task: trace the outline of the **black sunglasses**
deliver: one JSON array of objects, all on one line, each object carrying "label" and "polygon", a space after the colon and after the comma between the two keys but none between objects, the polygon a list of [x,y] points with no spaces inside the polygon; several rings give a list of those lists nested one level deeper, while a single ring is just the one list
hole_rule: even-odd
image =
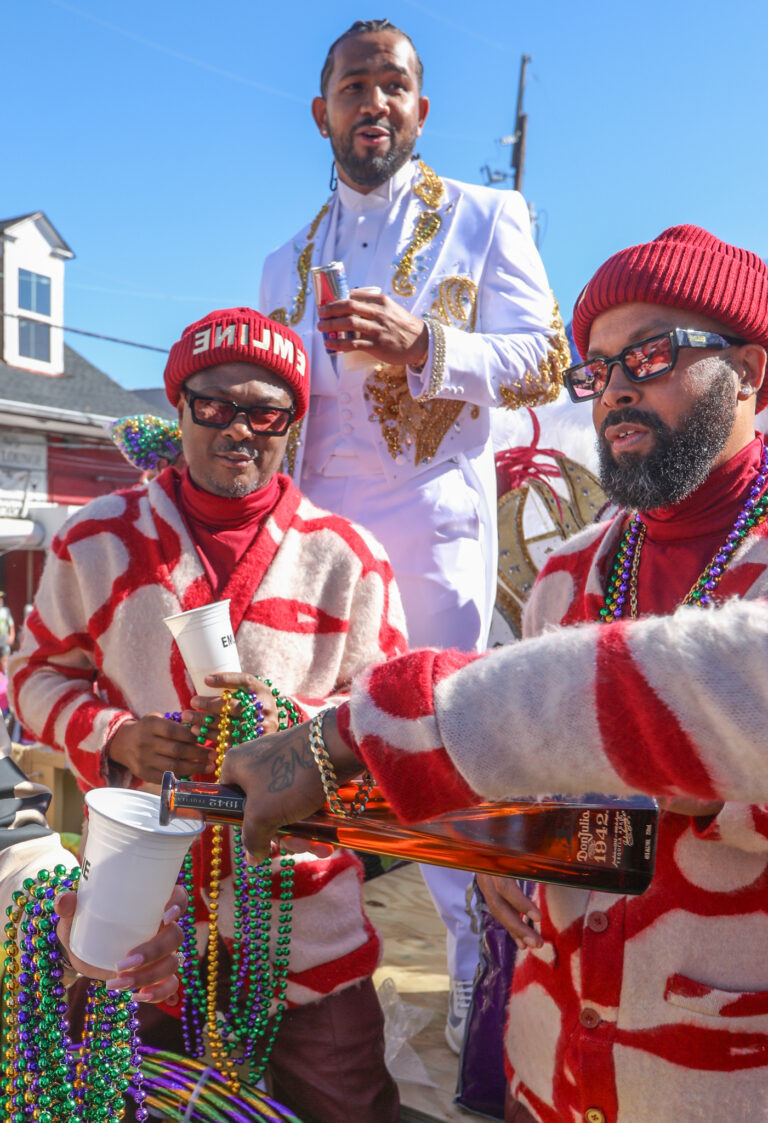
[{"label": "black sunglasses", "polygon": [[601,395],[607,386],[613,366],[619,364],[629,380],[635,383],[644,382],[660,376],[672,370],[677,362],[680,347],[720,349],[743,344],[745,340],[709,332],[676,328],[630,344],[613,357],[598,356],[568,368],[563,375],[565,385],[572,400],[578,402],[590,400]]},{"label": "black sunglasses", "polygon": [[232,400],[201,395],[186,388],[184,392],[190,408],[193,421],[198,425],[219,429],[226,429],[241,413],[245,418],[248,426],[253,434],[284,435],[295,417],[295,408],[263,405],[245,406]]}]

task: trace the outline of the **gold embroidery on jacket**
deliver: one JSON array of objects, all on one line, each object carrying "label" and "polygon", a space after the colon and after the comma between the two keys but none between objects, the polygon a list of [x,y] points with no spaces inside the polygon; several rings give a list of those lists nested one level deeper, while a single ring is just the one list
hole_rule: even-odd
[{"label": "gold embroidery on jacket", "polygon": [[289,429],[284,455],[284,471],[293,478],[298,450],[301,441],[301,437],[304,421],[304,417],[291,425]]},{"label": "gold embroidery on jacket", "polygon": [[431,308],[431,314],[447,325],[452,325],[471,332],[475,330],[477,315],[477,285],[470,277],[453,276],[443,280],[440,284],[437,297]]},{"label": "gold embroidery on jacket", "polygon": [[383,438],[393,459],[407,449],[413,448],[415,464],[426,462],[434,456],[446,432],[455,421],[465,403],[433,398],[425,402],[413,399],[408,388],[406,367],[380,364],[366,380],[365,396],[373,405],[370,420],[380,423]]},{"label": "gold embroidery on jacket", "polygon": [[424,211],[418,217],[413,236],[396,267],[392,282],[392,290],[401,297],[409,297],[414,295],[416,288],[410,277],[413,267],[414,258],[421,248],[434,238],[443,223],[441,217],[436,211]]},{"label": "gold embroidery on jacket", "polygon": [[445,190],[443,182],[437,174],[427,165],[423,161],[419,161],[419,166],[422,176],[421,181],[414,186],[413,190],[429,208],[436,208],[442,199]]},{"label": "gold embroidery on jacket", "polygon": [[[408,388],[406,367],[378,364],[366,381],[365,397],[374,404],[369,420],[378,422],[388,449],[393,459],[412,446],[415,464],[427,462],[436,454],[443,439],[451,426],[456,424],[465,402],[437,398],[413,399]],[[477,285],[470,277],[454,276],[445,279],[440,283],[438,294],[431,307],[431,315],[446,325],[473,331],[477,316]],[[476,417],[480,411],[474,406],[472,416]]]},{"label": "gold embroidery on jacket", "polygon": [[307,237],[307,243],[299,255],[297,261],[297,270],[300,282],[293,312],[289,315],[284,307],[278,308],[269,313],[269,317],[286,326],[296,326],[304,316],[308,291],[308,281],[314,247],[314,239],[320,224],[329,210],[331,201],[327,200],[312,222]]},{"label": "gold embroidery on jacket", "polygon": [[521,380],[500,385],[500,393],[504,407],[513,410],[525,406],[541,405],[556,400],[563,385],[563,373],[570,364],[570,351],[558,303],[553,297],[553,317],[549,328],[554,334],[550,341],[546,355],[539,364],[537,374],[527,371]]},{"label": "gold embroidery on jacket", "polygon": [[411,278],[414,260],[419,251],[436,236],[442,226],[442,217],[435,209],[441,201],[445,190],[443,182],[437,174],[422,161],[418,161],[422,179],[413,186],[413,191],[429,209],[419,214],[413,235],[400,260],[396,265],[392,281],[392,290],[398,295],[406,298],[415,295],[416,287]]},{"label": "gold embroidery on jacket", "polygon": [[[426,211],[419,214],[413,236],[400,261],[396,264],[392,284],[393,291],[404,297],[413,295],[415,287],[409,279],[415,256],[423,246],[433,239],[439,230],[442,222],[441,216],[433,211]],[[280,307],[269,313],[270,317],[287,326],[294,326],[300,322],[305,312],[308,292],[308,281],[314,247],[314,241],[321,222],[329,211],[332,197],[323,206],[310,225],[305,246],[298,256],[296,269],[299,275],[299,286],[292,313],[288,314],[286,308]],[[411,189],[430,208],[436,207],[442,198],[445,188],[439,176],[421,160],[419,166],[422,178]]]}]

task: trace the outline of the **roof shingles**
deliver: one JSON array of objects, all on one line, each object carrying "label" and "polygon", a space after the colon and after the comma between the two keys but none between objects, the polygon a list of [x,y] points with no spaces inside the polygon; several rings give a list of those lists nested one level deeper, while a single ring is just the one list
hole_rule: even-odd
[{"label": "roof shingles", "polygon": [[64,349],[64,373],[56,376],[35,373],[12,366],[0,361],[0,398],[31,405],[93,414],[115,418],[145,412],[157,412],[157,408],[124,388],[74,350],[65,344]]}]

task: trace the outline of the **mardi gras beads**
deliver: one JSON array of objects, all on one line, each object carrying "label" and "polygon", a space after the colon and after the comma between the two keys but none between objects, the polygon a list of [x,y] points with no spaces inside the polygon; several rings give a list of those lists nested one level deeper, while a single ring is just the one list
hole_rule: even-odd
[{"label": "mardi gras beads", "polygon": [[[765,491],[768,480],[768,446],[762,452],[760,467],[745,502],[724,542],[683,600],[682,604],[698,604],[705,607],[712,604],[714,593],[737,548],[754,527],[760,524],[768,514],[768,495]],[[604,607],[599,610],[603,623],[617,620],[624,615],[626,602],[629,597],[631,618],[637,617],[637,588],[640,559],[646,528],[640,514],[636,513],[631,520],[622,538],[608,583]]]},{"label": "mardi gras beads", "polygon": [[[294,867],[293,857],[280,853],[279,906],[275,961],[270,963],[273,880],[270,858],[256,867],[249,865],[239,828],[234,833],[234,935],[230,974],[230,1007],[221,1020],[216,1013],[219,984],[219,904],[225,830],[222,824],[212,824],[208,919],[207,974],[204,982],[201,976],[194,919],[194,861],[190,852],[185,859],[180,878],[190,897],[190,910],[181,923],[185,934],[181,975],[184,990],[182,1019],[185,1048],[192,1057],[202,1057],[207,1043],[213,1062],[235,1092],[240,1090],[239,1066],[247,1062],[249,1082],[256,1083],[264,1073],[285,1007],[291,931]],[[263,732],[264,705],[249,691],[223,691],[220,715],[205,715],[197,741],[210,745],[213,723],[217,720],[215,774],[218,779],[228,747],[259,737]],[[279,728],[287,728],[301,720],[295,705],[267,680],[263,680],[275,699]],[[240,1049],[243,1057],[233,1056]]]},{"label": "mardi gras beads", "polygon": [[[52,871],[40,870],[36,879],[26,878],[7,911],[3,1016],[5,1035],[4,1062],[0,1093],[0,1113],[11,1123],[24,1123],[31,1119],[43,1123],[92,1122],[123,1118],[125,1093],[131,1092],[141,1106],[142,1089],[135,1000],[121,991],[108,991],[102,983],[92,982],[89,987],[85,1030],[81,1047],[72,1046],[67,1015],[64,958],[57,934],[58,917],[53,908],[59,893],[76,887],[80,871],[76,866],[68,873],[62,864]],[[146,1110],[139,1106],[137,1120],[147,1120]]]},{"label": "mardi gras beads", "polygon": [[234,1093],[223,1076],[197,1060],[142,1047],[143,1068],[148,1105],[163,1112],[163,1116],[184,1123],[301,1123],[294,1114],[264,1093],[250,1087],[242,1088],[238,1094]]},{"label": "mardi gras beads", "polygon": [[180,430],[177,422],[161,418],[151,414],[124,417],[112,423],[110,427],[112,440],[122,454],[132,465],[140,470],[157,470],[159,457],[173,464],[182,451]]}]

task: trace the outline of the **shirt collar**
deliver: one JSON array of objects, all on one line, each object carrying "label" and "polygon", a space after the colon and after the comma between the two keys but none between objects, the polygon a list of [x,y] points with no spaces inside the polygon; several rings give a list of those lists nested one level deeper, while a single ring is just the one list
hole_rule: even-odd
[{"label": "shirt collar", "polygon": [[362,193],[349,186],[339,179],[337,188],[340,205],[346,210],[359,213],[384,209],[390,205],[403,191],[409,188],[418,171],[417,161],[409,159],[393,176],[367,194]]}]

